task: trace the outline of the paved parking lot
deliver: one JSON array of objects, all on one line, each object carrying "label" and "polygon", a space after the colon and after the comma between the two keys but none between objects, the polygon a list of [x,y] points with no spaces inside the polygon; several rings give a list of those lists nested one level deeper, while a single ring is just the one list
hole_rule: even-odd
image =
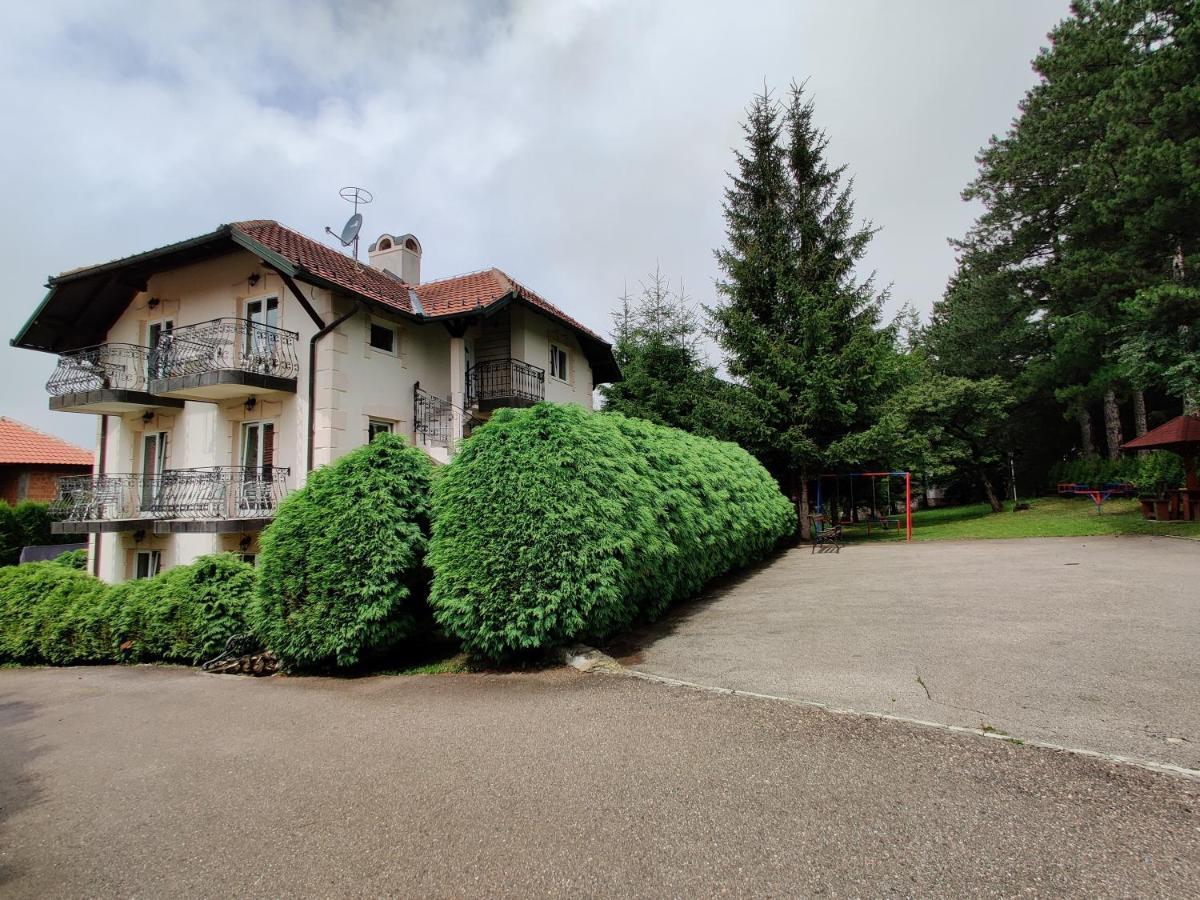
[{"label": "paved parking lot", "polygon": [[561,670],[525,675],[249,679],[167,667],[0,670],[0,895],[6,898],[282,896],[535,897],[878,896],[1189,896],[1200,882],[1200,784],[1185,778],[992,740],[620,677]]},{"label": "paved parking lot", "polygon": [[1200,542],[1133,536],[851,545],[836,554],[795,550],[677,610],[668,621],[610,650],[633,668],[690,681],[970,727],[990,727],[1021,737],[1200,769]]}]

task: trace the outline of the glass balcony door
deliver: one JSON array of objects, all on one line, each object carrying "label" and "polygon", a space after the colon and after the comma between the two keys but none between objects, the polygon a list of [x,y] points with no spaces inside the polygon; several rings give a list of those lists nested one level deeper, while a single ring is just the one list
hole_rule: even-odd
[{"label": "glass balcony door", "polygon": [[164,319],[150,322],[147,327],[147,378],[159,378],[166,377],[171,336],[173,329],[173,319]]},{"label": "glass balcony door", "polygon": [[279,298],[272,297],[266,299],[249,301],[246,305],[247,324],[244,345],[245,361],[251,371],[271,372],[278,352],[276,332],[279,316]]},{"label": "glass balcony door", "polygon": [[140,509],[143,513],[153,512],[160,499],[162,488],[162,474],[166,467],[167,439],[167,432],[146,432],[142,438]]},{"label": "glass balcony door", "polygon": [[238,492],[238,515],[244,517],[259,517],[271,515],[274,507],[273,497],[274,467],[274,424],[270,422],[247,422],[242,425],[241,462],[242,469]]}]

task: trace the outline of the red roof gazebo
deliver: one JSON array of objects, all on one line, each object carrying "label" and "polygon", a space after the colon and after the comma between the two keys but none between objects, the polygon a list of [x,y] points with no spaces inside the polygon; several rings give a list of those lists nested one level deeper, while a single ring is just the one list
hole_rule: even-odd
[{"label": "red roof gazebo", "polygon": [[1200,481],[1197,477],[1195,458],[1200,452],[1200,416],[1188,415],[1180,415],[1139,437],[1122,444],[1121,449],[1128,450],[1166,449],[1183,457],[1187,478],[1187,489],[1192,490],[1200,490]]}]

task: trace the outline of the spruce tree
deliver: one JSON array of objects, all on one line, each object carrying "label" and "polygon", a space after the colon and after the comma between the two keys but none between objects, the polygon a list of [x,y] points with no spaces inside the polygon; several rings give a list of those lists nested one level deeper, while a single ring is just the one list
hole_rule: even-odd
[{"label": "spruce tree", "polygon": [[813,107],[800,85],[792,84],[786,105],[779,105],[767,90],[755,97],[743,125],[746,147],[738,152],[725,199],[727,246],[715,254],[724,276],[717,286],[723,301],[710,310],[714,335],[725,352],[729,373],[745,387],[747,423],[742,440],[778,478],[797,503],[802,532],[807,536],[809,483],[821,470],[842,468],[862,453],[853,438],[867,429],[884,393],[894,345],[892,330],[879,327],[882,299],[869,279],[860,282],[854,273],[874,231],[869,225],[856,225],[850,184],[843,186],[845,167],[830,167],[826,160],[827,138],[814,123]]}]

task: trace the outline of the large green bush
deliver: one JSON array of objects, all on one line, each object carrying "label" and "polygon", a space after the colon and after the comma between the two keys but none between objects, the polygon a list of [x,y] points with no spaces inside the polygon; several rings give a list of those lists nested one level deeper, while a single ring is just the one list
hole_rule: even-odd
[{"label": "large green bush", "polygon": [[95,619],[95,614],[101,607],[108,588],[104,583],[82,571],[50,562],[41,562],[18,566],[0,567],[0,660],[28,663],[48,662],[62,664],[110,658],[111,645]]},{"label": "large green bush", "polygon": [[247,630],[246,612],[253,595],[254,569],[231,554],[218,554],[176,567],[152,578],[111,586],[82,571],[53,561],[0,568],[0,660],[52,664],[155,659],[193,663],[218,654],[231,635]]},{"label": "large green bush", "polygon": [[131,581],[111,587],[105,599],[103,617],[123,659],[134,660],[164,660],[197,664],[222,652],[229,636],[249,631],[248,611],[255,594],[255,569],[231,552],[203,557],[190,564],[172,567],[152,578]]},{"label": "large green bush", "polygon": [[769,474],[742,448],[613,414],[595,414],[574,406],[539,405],[523,410],[501,410],[471,438],[438,479],[434,492],[435,521],[428,558],[435,574],[430,600],[437,621],[474,653],[500,658],[581,638],[602,638],[642,617],[652,618],[714,576],[762,557],[784,536],[794,531],[794,511]]},{"label": "large green bush", "polygon": [[383,434],[365,446],[310,474],[305,487],[284,499],[272,524],[261,534],[260,583],[252,620],[256,634],[286,663],[293,666],[350,665],[390,647],[413,633],[423,613],[428,575],[423,565],[428,533],[432,466],[425,454],[393,435]]}]

